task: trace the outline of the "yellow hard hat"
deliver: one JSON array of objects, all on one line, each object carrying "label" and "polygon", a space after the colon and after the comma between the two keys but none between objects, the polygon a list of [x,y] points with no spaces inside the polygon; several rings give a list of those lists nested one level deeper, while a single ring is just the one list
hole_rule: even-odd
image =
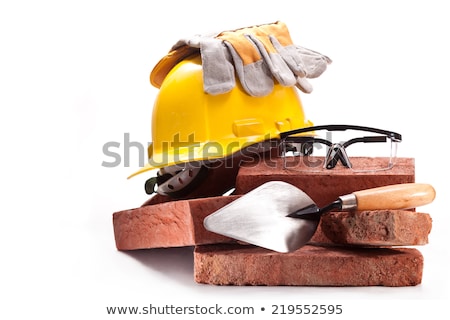
[{"label": "yellow hard hat", "polygon": [[268,95],[261,97],[256,97],[248,95],[237,80],[236,86],[228,93],[216,95],[206,94],[203,89],[202,69],[200,56],[195,56],[179,62],[167,75],[162,83],[160,90],[154,103],[152,118],[152,142],[148,148],[148,164],[129,177],[131,177],[146,171],[182,163],[213,160],[227,157],[253,144],[267,140],[280,138],[278,133],[313,125],[310,121],[306,120],[298,93],[295,87],[286,87],[276,84],[272,92]]}]

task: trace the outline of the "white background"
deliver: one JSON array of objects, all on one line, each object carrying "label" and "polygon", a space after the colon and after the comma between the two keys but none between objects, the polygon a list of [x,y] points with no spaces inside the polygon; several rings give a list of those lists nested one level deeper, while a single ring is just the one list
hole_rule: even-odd
[{"label": "white background", "polygon": [[[6,319],[44,318],[77,319],[109,319],[105,306],[123,306],[216,304],[265,307],[270,317],[271,304],[342,303],[346,318],[375,318],[381,316],[426,316],[437,311],[445,319],[449,300],[448,197],[448,126],[450,55],[448,44],[450,26],[446,1],[282,1],[97,1],[44,1],[5,1],[0,4],[0,93],[1,173],[0,290],[2,294],[0,317]],[[147,199],[142,185],[148,175],[126,179],[139,165],[137,152],[131,154],[130,167],[104,168],[101,161],[112,161],[103,154],[102,146],[109,141],[123,142],[125,132],[129,133],[132,141],[150,142],[150,121],[153,101],[158,91],[149,84],[148,77],[153,66],[180,37],[274,21],[286,21],[294,42],[328,55],[334,62],[321,77],[312,81],[314,93],[302,96],[306,116],[316,124],[342,123],[366,125],[400,132],[404,139],[400,146],[399,156],[416,158],[416,181],[433,184],[437,192],[436,201],[421,210],[432,214],[433,226],[428,245],[419,248],[425,257],[423,283],[417,287],[391,288],[221,287],[196,284],[193,279],[192,248],[164,249],[127,253],[116,251],[112,226],[112,212],[139,206]],[[146,318],[142,315],[128,318]]]}]

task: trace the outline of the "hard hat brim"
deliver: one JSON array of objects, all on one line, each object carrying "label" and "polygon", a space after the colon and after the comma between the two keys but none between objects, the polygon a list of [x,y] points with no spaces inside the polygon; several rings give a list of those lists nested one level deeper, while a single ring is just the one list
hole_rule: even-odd
[{"label": "hard hat brim", "polygon": [[199,49],[194,48],[184,45],[172,51],[162,58],[155,66],[150,74],[150,82],[155,88],[160,88],[164,80],[170,71],[181,61],[191,56],[199,54]]},{"label": "hard hat brim", "polygon": [[[167,152],[152,152],[147,164],[127,178],[131,178],[142,173],[152,170],[170,166],[182,163],[187,163],[195,161],[215,161],[229,157],[236,153],[241,152],[251,145],[267,140],[274,139],[278,139],[280,135],[272,136],[267,135],[262,137],[260,136],[251,137],[226,139],[222,141],[210,141],[193,146],[167,150]],[[251,155],[247,152],[248,156]]]}]

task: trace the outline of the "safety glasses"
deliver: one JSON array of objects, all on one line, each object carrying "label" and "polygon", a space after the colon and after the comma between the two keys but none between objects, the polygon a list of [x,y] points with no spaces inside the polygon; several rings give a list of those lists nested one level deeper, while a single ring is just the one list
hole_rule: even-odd
[{"label": "safety glasses", "polygon": [[363,172],[385,170],[391,169],[395,163],[398,143],[402,140],[401,135],[395,132],[388,131],[369,127],[350,125],[323,125],[298,129],[285,132],[280,134],[281,142],[281,154],[283,158],[283,164],[285,169],[300,171],[320,171],[324,169],[332,169],[338,166],[349,168],[357,172]]}]

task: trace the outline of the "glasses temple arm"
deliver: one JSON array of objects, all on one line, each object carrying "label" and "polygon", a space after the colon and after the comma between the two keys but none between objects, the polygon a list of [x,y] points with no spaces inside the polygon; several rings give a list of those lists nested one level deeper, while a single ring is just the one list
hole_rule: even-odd
[{"label": "glasses temple arm", "polygon": [[389,137],[383,136],[371,136],[369,137],[363,137],[351,139],[342,144],[343,147],[345,148],[355,143],[369,143],[382,142],[386,142],[388,138]]},{"label": "glasses temple arm", "polygon": [[318,126],[314,126],[297,129],[292,130],[285,132],[280,133],[280,138],[283,139],[291,135],[308,132],[312,132],[318,130],[336,131],[355,130],[372,132],[385,135],[395,141],[400,142],[402,138],[401,134],[394,132],[375,128],[362,126],[350,125],[322,125]]}]

